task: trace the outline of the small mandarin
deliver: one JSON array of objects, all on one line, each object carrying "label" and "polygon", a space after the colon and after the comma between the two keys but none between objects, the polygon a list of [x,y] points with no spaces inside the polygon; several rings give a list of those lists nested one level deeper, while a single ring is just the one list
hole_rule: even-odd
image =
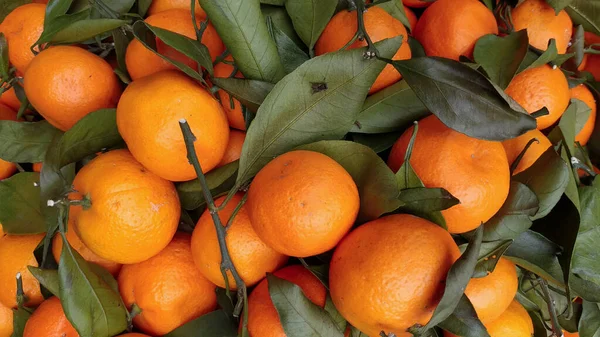
[{"label": "small mandarin", "polygon": [[402,0],[403,4],[406,6],[414,8],[421,8],[426,7],[432,4],[434,2],[433,1],[413,0]]},{"label": "small mandarin", "polygon": [[13,332],[13,312],[10,308],[3,306],[5,305],[0,304],[0,337],[11,337]]},{"label": "small mandarin", "polygon": [[21,103],[16,94],[15,91],[14,87],[10,87],[9,89],[0,94],[0,103],[1,103],[7,106],[16,111],[18,111],[21,105]]},{"label": "small mandarin", "polygon": [[42,169],[43,163],[39,162],[40,163],[33,163],[32,168],[34,172],[36,172],[40,173]]},{"label": "small mandarin", "polygon": [[[534,329],[532,321],[529,315],[523,306],[518,301],[514,300],[507,309],[497,319],[490,323],[484,324],[490,336],[491,337],[529,337],[533,336]],[[445,331],[444,334],[445,337],[459,337]]]},{"label": "small mandarin", "polygon": [[546,0],[526,0],[519,4],[511,13],[512,20],[515,31],[526,29],[528,34],[530,45],[541,50],[546,50],[551,39],[555,39],[557,48],[559,54],[566,54],[571,39],[573,23],[565,10],[561,10],[557,16],[554,9]]},{"label": "small mandarin", "polygon": [[79,335],[67,318],[65,314],[59,298],[55,297],[52,297],[42,302],[27,321],[23,333],[23,337],[40,337],[45,336],[75,337],[79,337]]},{"label": "small mandarin", "polygon": [[578,332],[569,332],[565,330],[563,330],[564,337],[578,337],[580,336]]},{"label": "small mandarin", "polygon": [[[222,106],[227,116],[230,127],[239,130],[246,130],[246,124],[241,103],[236,99],[231,96],[223,89],[219,89],[217,93]],[[234,66],[225,62],[221,62],[214,66],[214,77],[227,78],[231,76],[234,70]],[[237,71],[234,76],[237,78],[243,78],[242,72]],[[231,56],[225,59],[231,61]]]},{"label": "small mandarin", "polygon": [[[189,0],[153,0],[148,10],[148,14],[151,15],[162,12],[172,9],[183,9],[191,11],[191,4]],[[206,14],[199,4],[199,1],[197,1],[194,7],[196,16],[203,18],[205,18]]]},{"label": "small mandarin", "polygon": [[409,7],[404,6],[405,12],[405,13],[410,24],[412,30],[414,30],[417,24],[418,20],[417,16],[416,15]]},{"label": "small mandarin", "polygon": [[218,167],[223,166],[240,159],[244,142],[245,141],[246,133],[241,131],[235,130],[230,130],[229,138],[227,148],[225,153],[221,161],[218,165]]},{"label": "small mandarin", "polygon": [[[14,174],[17,170],[17,166],[13,163],[0,159],[0,180],[8,178]],[[17,113],[7,106],[1,103],[0,104],[0,120],[9,120],[16,121]]]},{"label": "small mandarin", "polygon": [[525,170],[535,163],[540,156],[553,145],[548,138],[539,130],[535,129],[536,130],[531,130],[518,137],[504,141],[502,143],[507,155],[509,165],[512,165],[513,163],[525,148],[528,142],[535,138],[538,141],[534,141],[527,150],[514,171],[513,174],[517,174]]},{"label": "small mandarin", "polygon": [[585,146],[589,140],[593,132],[596,121],[597,111],[597,107],[595,98],[591,91],[583,84],[581,84],[571,89],[571,99],[578,99],[582,101],[591,109],[590,114],[586,122],[583,127],[575,137],[575,141],[580,143],[583,146]]},{"label": "small mandarin", "polygon": [[46,5],[33,3],[19,6],[7,15],[0,25],[0,33],[4,33],[8,46],[8,55],[10,63],[14,66],[21,75],[25,73],[30,63],[35,58],[31,48],[39,38],[44,28],[44,22]]}]

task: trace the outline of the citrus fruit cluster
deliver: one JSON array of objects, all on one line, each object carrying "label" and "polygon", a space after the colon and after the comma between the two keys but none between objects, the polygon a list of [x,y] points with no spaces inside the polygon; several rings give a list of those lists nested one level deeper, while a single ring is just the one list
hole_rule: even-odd
[{"label": "citrus fruit cluster", "polygon": [[600,335],[600,178],[600,131],[596,100],[600,93],[600,2],[593,0],[119,0],[5,0],[0,6],[0,337],[195,337],[378,337],[523,337],[596,336]]}]

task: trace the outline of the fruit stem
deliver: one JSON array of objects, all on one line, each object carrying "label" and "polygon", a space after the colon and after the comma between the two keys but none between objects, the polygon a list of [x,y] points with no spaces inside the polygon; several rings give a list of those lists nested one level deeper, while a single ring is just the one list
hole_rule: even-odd
[{"label": "fruit stem", "polygon": [[563,337],[563,334],[559,324],[557,315],[555,307],[555,302],[549,290],[548,283],[541,277],[537,276],[537,280],[540,287],[545,298],[545,300],[548,306],[548,311],[549,311],[552,329],[552,337]]},{"label": "fruit stem", "polygon": [[24,293],[23,286],[22,275],[19,271],[16,275],[17,292],[16,296],[17,304],[18,308],[22,308],[27,301],[27,299]]},{"label": "fruit stem", "polygon": [[367,32],[365,27],[364,20],[364,14],[367,9],[366,9],[364,0],[356,0],[355,4],[357,9],[358,27],[358,40],[366,40],[368,46],[367,50],[364,54],[364,59],[370,59],[374,57],[378,57],[379,55],[378,51],[375,46]]},{"label": "fruit stem", "polygon": [[233,313],[234,317],[239,317],[247,297],[247,291],[246,286],[237,271],[231,259],[226,243],[226,229],[222,224],[216,207],[204,174],[200,164],[195,150],[194,143],[197,139],[193,133],[188,123],[184,118],[179,121],[186,147],[188,160],[193,165],[199,181],[212,218],[215,226],[221,253],[221,269],[226,285],[227,290],[229,293],[227,270],[231,273],[236,283],[238,299]]}]

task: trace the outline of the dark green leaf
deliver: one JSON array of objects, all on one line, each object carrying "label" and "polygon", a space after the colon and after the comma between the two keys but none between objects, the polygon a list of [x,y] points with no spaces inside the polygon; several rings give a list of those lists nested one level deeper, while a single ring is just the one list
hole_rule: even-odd
[{"label": "dark green leaf", "polygon": [[298,337],[342,337],[343,333],[339,331],[333,318],[323,309],[313,303],[305,296],[300,287],[288,281],[278,278],[271,274],[267,274],[268,286],[271,299],[277,311],[286,335]]},{"label": "dark green leaf", "polygon": [[358,187],[360,199],[360,209],[358,217],[360,223],[376,219],[382,215],[396,210],[402,203],[397,198],[400,193],[396,181],[394,174],[380,157],[371,149],[363,145],[348,141],[322,141],[298,147],[300,149],[314,151],[322,153],[337,161],[353,178]]},{"label": "dark green leaf", "polygon": [[583,310],[581,318],[579,322],[579,329],[578,329],[580,337],[600,337],[600,303],[592,303],[588,301],[583,301]]},{"label": "dark green leaf", "polygon": [[456,308],[452,314],[438,325],[439,327],[456,335],[464,337],[490,337],[486,329],[478,318],[474,308],[469,299],[463,294],[460,299]]},{"label": "dark green leaf", "polygon": [[547,0],[547,3],[555,9],[555,14],[558,15],[561,10],[562,10],[570,4],[573,0]]},{"label": "dark green leaf", "polygon": [[536,56],[539,54],[532,53],[535,57],[528,56],[520,66],[519,72],[529,69],[538,67],[549,63],[555,60],[558,56],[558,52],[555,39],[551,39],[548,47],[545,51],[541,52],[541,56]]},{"label": "dark green leaf", "polygon": [[[361,108],[370,87],[386,63],[376,60],[367,60],[363,58],[364,48],[329,53],[309,60],[276,84],[259,109],[255,119],[248,130],[240,160],[240,169],[237,180],[238,186],[246,182],[274,157],[300,145],[322,140],[340,139],[350,130]],[[387,57],[393,55],[398,49],[401,43],[400,38],[382,40],[376,44],[381,54]],[[315,84],[323,89],[315,90]]]},{"label": "dark green leaf", "polygon": [[73,0],[50,0],[47,5],[45,14],[44,27],[45,29],[49,25],[51,21],[52,21],[58,17],[67,13],[73,2]]},{"label": "dark green leaf", "polygon": [[351,333],[350,337],[369,337],[364,333],[363,333],[354,327],[351,328]]},{"label": "dark green leaf", "polygon": [[424,48],[420,42],[410,35],[408,41],[411,51],[412,57],[414,58],[421,57],[425,57],[427,56],[425,51]]},{"label": "dark green leaf", "polygon": [[575,112],[575,127],[574,131],[576,136],[581,131],[589,118],[591,113],[591,108],[585,103],[578,99],[571,99],[571,105],[574,106]]},{"label": "dark green leaf", "polygon": [[2,22],[6,16],[10,13],[16,8],[22,5],[29,3],[31,3],[31,0],[2,0],[4,1],[0,1],[0,22]]},{"label": "dark green leaf", "polygon": [[[495,86],[483,75],[477,71],[459,62],[447,59],[432,57],[423,57],[393,62],[394,65],[428,109],[439,118],[443,123],[457,131],[476,138],[491,140],[504,140],[516,137],[528,131],[536,128],[536,120],[526,113],[510,98],[502,94],[502,90]],[[519,107],[520,111],[513,110]]]},{"label": "dark green leaf", "polygon": [[539,206],[539,202],[535,193],[526,185],[518,181],[511,181],[509,194],[505,202],[501,208],[484,226],[484,240],[488,241],[508,239],[514,239],[531,227],[532,223],[532,217],[538,212]]},{"label": "dark green leaf", "polygon": [[408,32],[412,31],[415,27],[411,27],[410,22],[406,14],[402,1],[396,1],[392,0],[376,5],[383,9],[396,19],[401,22],[404,26],[408,27]]},{"label": "dark green leaf", "polygon": [[127,310],[122,303],[119,293],[101,277],[95,273],[88,263],[68,244],[65,236],[61,233],[63,241],[63,247],[58,270],[59,278],[59,290],[61,302],[66,316],[81,336],[113,336],[127,329]]},{"label": "dark green leaf", "polygon": [[33,312],[33,310],[25,307],[21,307],[17,309],[11,309],[13,312],[13,325],[14,331],[11,337],[23,337],[24,328],[28,320]]},{"label": "dark green leaf", "polygon": [[304,51],[276,26],[273,23],[269,16],[267,19],[267,25],[272,38],[275,40],[282,64],[286,73],[290,73],[303,63],[307,61],[309,57]]},{"label": "dark green leaf", "polygon": [[34,234],[46,232],[45,222],[40,210],[40,192],[39,181],[40,177],[38,173],[23,172],[15,175],[7,179],[0,181],[0,214],[0,219],[4,232],[15,234]]},{"label": "dark green leaf", "polygon": [[268,82],[253,80],[233,78],[212,78],[213,83],[224,90],[237,99],[245,106],[252,111],[256,112],[267,96],[273,89],[274,85]]},{"label": "dark green leaf", "polygon": [[460,201],[443,188],[433,188],[417,187],[415,188],[402,189],[398,198],[402,203],[401,209],[419,213],[424,213],[444,210],[460,203]]},{"label": "dark green leaf", "polygon": [[507,87],[517,72],[528,50],[529,42],[526,29],[511,34],[504,37],[500,37],[493,34],[486,35],[477,41],[473,54],[475,62],[481,65],[491,80],[504,90]]},{"label": "dark green leaf", "polygon": [[277,6],[284,6],[285,2],[285,0],[260,0],[261,5],[262,4],[265,4]]},{"label": "dark green leaf", "polygon": [[305,51],[306,47],[294,29],[293,24],[284,6],[284,1],[282,0],[280,5],[275,6],[269,5],[264,5],[265,1],[261,6],[261,10],[266,21],[271,20],[276,27],[277,27],[293,41],[299,47]]},{"label": "dark green leaf", "polygon": [[59,290],[59,282],[58,271],[54,269],[42,269],[37,267],[29,266],[27,268],[31,273],[40,283],[44,287],[48,290],[55,296],[60,297]]},{"label": "dark green leaf", "polygon": [[245,78],[275,83],[279,81],[285,74],[275,43],[270,37],[264,18],[260,9],[259,1],[235,0],[200,0],[200,4],[208,16]]},{"label": "dark green leaf", "polygon": [[[206,178],[208,186],[211,190],[211,194],[215,197],[228,191],[232,188],[235,183],[236,174],[239,164],[239,160],[213,170],[206,174]],[[202,191],[202,187],[197,179],[194,180],[178,184],[177,189],[182,207],[187,210],[193,210],[205,204],[205,200]]]},{"label": "dark green leaf", "polygon": [[45,22],[44,23],[44,30],[34,45],[40,45],[46,43],[51,42],[55,35],[62,31],[66,29],[73,24],[79,21],[84,20],[88,18],[90,14],[90,9],[85,9],[81,11],[71,14],[64,14],[50,19],[48,16],[48,10],[50,6],[47,7]]},{"label": "dark green leaf", "polygon": [[50,42],[64,44],[69,44],[81,42],[88,40],[98,35],[105,33],[129,23],[129,21],[123,20],[102,18],[104,19],[90,19],[77,21],[65,27],[53,35]]},{"label": "dark green leaf", "polygon": [[571,4],[565,9],[571,18],[574,24],[581,25],[583,26],[585,30],[591,32],[595,34],[600,35],[600,2],[595,1],[583,0],[572,0]]},{"label": "dark green leaf", "polygon": [[[133,37],[132,34],[127,34],[125,30],[121,29],[117,29],[112,32],[116,57],[118,65],[118,69],[120,74],[119,76],[123,81],[123,75],[128,75],[125,58],[127,48],[130,42]],[[130,79],[126,76],[127,78],[122,82],[126,83],[130,83]]]},{"label": "dark green leaf", "polygon": [[364,145],[369,147],[377,153],[380,153],[387,150],[391,148],[396,141],[401,135],[401,132],[390,132],[392,133],[372,134],[363,134],[361,133],[349,134],[353,141]]},{"label": "dark green leaf", "polygon": [[3,33],[0,32],[0,78],[4,79],[5,81],[9,79],[9,67],[10,69],[8,50],[8,44],[5,37]]},{"label": "dark green leaf", "polygon": [[518,181],[526,185],[536,194],[539,202],[539,209],[533,219],[537,219],[542,218],[547,215],[558,202],[566,189],[569,179],[570,170],[566,163],[561,159],[553,148],[549,148],[530,168],[514,176],[514,180]]},{"label": "dark green leaf", "polygon": [[0,120],[0,158],[6,161],[15,162],[33,163],[42,161],[49,146],[53,138],[61,132],[45,121],[37,122],[20,122],[4,120]]},{"label": "dark green leaf", "polygon": [[600,241],[600,179],[595,179],[593,186],[587,186],[581,187],[579,191],[581,204],[581,221],[573,256],[572,263],[572,272],[577,276],[587,281],[600,285],[600,262],[597,257],[597,248]]},{"label": "dark green leaf", "polygon": [[312,49],[334,13],[339,0],[286,0],[285,7],[292,21],[295,30],[306,46]]},{"label": "dark green leaf", "polygon": [[[513,242],[513,240],[505,240],[501,241],[483,242],[481,248],[480,253],[473,277],[476,278],[481,278],[486,276],[490,273],[494,271],[497,264],[499,260],[504,254],[508,248]],[[463,250],[463,246],[460,246],[461,250]]]},{"label": "dark green leaf", "polygon": [[357,120],[351,131],[357,133],[387,133],[406,129],[412,122],[417,121],[430,114],[429,110],[422,103],[405,81],[401,81],[382,90],[368,97],[365,102]]},{"label": "dark green leaf", "polygon": [[447,275],[444,293],[429,322],[423,327],[410,327],[409,331],[413,331],[424,332],[443,322],[450,317],[458,306],[462,298],[467,285],[473,274],[477,263],[481,246],[483,235],[483,226],[480,226],[475,232],[470,241],[465,251],[457,261],[453,265],[450,269]]},{"label": "dark green leaf", "polygon": [[[105,5],[109,8],[113,10],[114,12],[123,14],[129,12],[129,11],[133,6],[135,2],[135,0],[102,0]],[[145,1],[141,1],[139,2],[143,2]]]},{"label": "dark green leaf", "polygon": [[237,328],[235,323],[228,314],[221,310],[217,310],[202,316],[187,323],[167,334],[163,337],[188,337],[192,336],[197,337],[237,337]]},{"label": "dark green leaf", "polygon": [[152,3],[152,0],[138,0],[138,13],[141,17],[145,17],[147,12],[149,8]]},{"label": "dark green leaf", "polygon": [[336,325],[338,330],[339,331],[343,333],[346,329],[347,325],[347,321],[346,320],[339,312],[333,303],[332,298],[328,295],[327,295],[324,309],[329,315],[333,321]]}]

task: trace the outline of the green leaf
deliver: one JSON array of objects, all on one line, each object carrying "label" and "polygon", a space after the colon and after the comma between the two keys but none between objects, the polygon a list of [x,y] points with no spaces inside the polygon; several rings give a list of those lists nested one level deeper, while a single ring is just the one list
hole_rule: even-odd
[{"label": "green leaf", "polygon": [[390,1],[385,2],[378,5],[377,6],[383,9],[396,19],[402,23],[406,27],[408,27],[408,32],[412,31],[415,27],[411,27],[410,22],[407,16],[403,5],[401,1],[390,0]]},{"label": "green leaf", "polygon": [[[124,75],[128,75],[125,58],[127,48],[130,42],[133,37],[131,33],[127,34],[127,30],[119,29],[112,32],[112,36],[114,43],[115,53],[118,65],[118,71],[117,73],[122,80]],[[124,83],[129,83],[130,79],[126,76]]]},{"label": "green leaf", "polygon": [[600,179],[595,179],[593,186],[582,186],[579,191],[581,203],[581,220],[572,260],[572,272],[577,276],[587,281],[600,285],[600,262],[597,257],[597,245],[600,240]]},{"label": "green leaf", "polygon": [[314,151],[322,153],[337,161],[353,178],[358,188],[360,199],[360,208],[358,218],[359,223],[377,219],[382,215],[396,210],[402,203],[397,198],[400,192],[398,188],[394,174],[380,157],[371,149],[363,145],[348,141],[321,141],[299,147],[298,149]]},{"label": "green leaf", "polygon": [[571,105],[575,111],[575,124],[573,141],[575,137],[581,131],[589,118],[591,113],[591,108],[586,104],[582,101],[578,99],[571,99]]},{"label": "green leaf", "polygon": [[570,170],[566,163],[561,159],[553,148],[549,148],[533,165],[526,170],[514,176],[513,179],[526,185],[536,194],[539,202],[539,208],[537,213],[533,218],[533,220],[545,217],[559,201],[566,188],[569,181]]},{"label": "green leaf", "polygon": [[583,26],[585,30],[593,33],[600,36],[600,2],[595,1],[583,0],[572,0],[571,4],[565,8],[565,9],[571,18],[574,24]]},{"label": "green leaf", "polygon": [[9,79],[9,71],[10,67],[8,51],[8,44],[7,42],[4,34],[0,32],[0,78],[7,80]]},{"label": "green leaf", "polygon": [[[122,14],[128,13],[133,6],[135,2],[135,0],[102,0],[102,1],[107,7],[111,9],[115,12]],[[141,1],[139,2],[143,2],[145,1]]]},{"label": "green leaf", "polygon": [[62,306],[68,319],[81,336],[113,336],[127,329],[127,311],[121,300],[119,293],[101,277],[95,273],[85,260],[68,243],[62,232],[63,246],[58,270],[59,278],[59,291]]},{"label": "green leaf", "polygon": [[262,4],[265,4],[277,6],[284,6],[285,4],[285,0],[260,0],[261,5]]},{"label": "green leaf", "polygon": [[[322,140],[340,139],[350,130],[361,108],[370,87],[386,63],[376,60],[367,60],[363,58],[364,48],[329,53],[309,60],[276,84],[259,109],[256,117],[248,130],[240,160],[240,169],[237,180],[238,186],[246,182],[274,157],[300,145]],[[381,54],[387,56],[394,55],[401,43],[400,37],[381,41],[376,44]]]},{"label": "green leaf", "polygon": [[279,81],[285,74],[275,43],[270,37],[264,18],[260,9],[259,1],[235,0],[200,0],[200,4],[208,16],[245,78],[275,83]]},{"label": "green leaf", "polygon": [[401,135],[401,132],[390,132],[392,133],[372,134],[363,134],[361,133],[349,134],[353,141],[364,145],[369,147],[377,153],[380,153],[387,150],[391,148],[396,141]]},{"label": "green leaf", "polygon": [[[156,36],[150,28],[145,22],[140,20],[133,24],[132,28],[134,37],[147,48],[163,59],[177,67],[180,70],[189,76],[203,83],[204,83],[204,79],[201,74],[197,72],[192,68],[182,62],[177,61],[159,53],[156,47]],[[157,29],[155,26],[153,29]]]},{"label": "green leaf", "polygon": [[288,281],[278,278],[271,274],[267,274],[268,286],[271,299],[277,311],[286,335],[298,337],[342,337],[343,333],[339,331],[334,320],[326,311],[313,303],[305,296],[300,287]]},{"label": "green leaf", "polygon": [[37,267],[29,266],[27,268],[31,273],[40,283],[43,286],[48,290],[55,296],[60,297],[59,290],[59,281],[58,270],[52,269],[42,269]]},{"label": "green leaf", "polygon": [[36,234],[46,232],[45,222],[40,210],[40,200],[39,173],[24,172],[15,175],[7,179],[0,181],[0,214],[0,219],[4,232],[12,234]]},{"label": "green leaf", "polygon": [[114,19],[104,19],[91,19],[76,21],[56,33],[52,37],[50,42],[64,44],[69,44],[81,42],[88,40],[94,37],[110,31],[117,28],[126,25],[130,21]]},{"label": "green leaf", "polygon": [[268,5],[264,5],[268,2],[260,2],[264,4],[261,6],[261,11],[266,21],[271,20],[276,27],[277,27],[293,41],[299,47],[305,51],[306,47],[300,38],[297,34],[295,30],[292,22],[284,6],[284,2],[285,1],[281,0],[281,4],[276,6]]},{"label": "green leaf", "polygon": [[463,294],[460,299],[456,308],[452,314],[438,325],[439,327],[456,335],[464,337],[489,337],[489,334],[484,326],[478,318],[474,308],[467,296]]},{"label": "green leaf", "polygon": [[398,197],[398,198],[402,203],[401,209],[419,213],[424,213],[444,210],[460,203],[460,201],[443,188],[433,188],[418,187],[414,188],[403,189]]},{"label": "green leaf", "polygon": [[410,126],[412,122],[417,121],[429,115],[430,113],[407,83],[406,81],[401,81],[371,95],[367,98],[359,115],[351,131],[357,133],[385,133],[403,130]]},{"label": "green leaf", "polygon": [[[217,196],[227,192],[234,186],[236,175],[239,165],[239,161],[236,161],[215,169],[205,174],[207,183],[213,197],[217,197]],[[176,186],[182,207],[187,210],[193,210],[200,207],[206,203],[202,191],[202,187],[197,179],[190,181],[181,183]]]},{"label": "green leaf", "polygon": [[504,37],[500,37],[493,34],[485,35],[477,41],[473,54],[474,60],[482,66],[492,82],[496,83],[500,88],[505,89],[509,84],[517,72],[528,50],[529,42],[526,29],[511,34]]},{"label": "green leaf", "polygon": [[354,327],[351,327],[351,333],[350,337],[368,337],[368,336],[360,331]]},{"label": "green leaf", "polygon": [[600,303],[592,303],[588,301],[583,301],[583,308],[582,315],[580,320],[578,329],[580,337],[600,337]]},{"label": "green leaf", "polygon": [[536,128],[535,119],[528,115],[511,99],[502,93],[501,89],[495,86],[482,74],[466,65],[452,60],[434,57],[421,57],[399,61],[393,61],[393,64],[428,109],[450,128],[472,137],[489,140],[504,140],[514,138],[528,131]]},{"label": "green leaf", "polygon": [[[499,260],[504,254],[508,248],[513,242],[513,240],[505,240],[499,241],[483,242],[480,252],[477,265],[473,277],[476,278],[481,278],[486,276],[490,273],[494,271],[497,264]],[[458,247],[463,251],[463,246]]]},{"label": "green leaf", "polygon": [[14,162],[33,163],[42,161],[49,146],[53,138],[62,132],[45,121],[35,122],[20,122],[4,120],[0,120],[0,158],[6,161]]},{"label": "green leaf", "polygon": [[554,8],[555,10],[555,14],[558,15],[561,10],[562,10],[570,4],[573,0],[546,0],[548,4]]},{"label": "green leaf", "polygon": [[484,241],[488,241],[508,239],[514,239],[531,227],[532,223],[532,217],[539,211],[539,203],[538,198],[534,192],[526,185],[518,181],[511,181],[509,194],[505,202],[501,208],[484,226]]},{"label": "green leaf", "polygon": [[152,0],[138,0],[138,13],[141,17],[145,17],[147,12],[149,8],[152,3]]},{"label": "green leaf", "polygon": [[33,311],[32,309],[26,308],[21,306],[17,309],[11,309],[13,312],[13,328],[14,330],[11,337],[23,337],[24,328]]},{"label": "green leaf", "polygon": [[529,69],[538,67],[549,63],[555,60],[559,56],[558,52],[555,39],[551,39],[548,48],[544,51],[538,51],[541,55],[531,52],[528,56],[522,63],[519,69],[519,72]]},{"label": "green leaf", "polygon": [[44,29],[38,40],[33,45],[41,45],[46,43],[51,42],[55,35],[62,31],[66,29],[73,24],[79,21],[84,20],[88,18],[90,14],[90,9],[88,8],[72,14],[65,14],[55,17],[49,18],[49,12],[50,6],[48,6],[46,11],[46,15],[44,25]]},{"label": "green leaf", "polygon": [[483,235],[483,226],[480,226],[475,232],[470,241],[465,251],[457,261],[453,265],[450,269],[447,276],[444,293],[429,322],[423,327],[414,327],[408,328],[410,332],[416,331],[422,333],[430,329],[446,320],[454,313],[460,302],[468,283],[475,270],[481,246]]},{"label": "green leaf", "polygon": [[274,86],[272,83],[255,80],[232,78],[220,78],[214,77],[210,80],[220,88],[224,90],[237,99],[245,106],[252,111],[256,112],[267,96],[272,90]]},{"label": "green leaf", "polygon": [[167,334],[163,337],[188,337],[192,336],[197,337],[237,337],[237,328],[235,323],[227,313],[222,310],[217,310],[204,315],[187,323]]},{"label": "green leaf", "polygon": [[286,10],[292,21],[295,30],[306,46],[308,46],[311,51],[324,29],[333,15],[339,0],[288,0],[284,2]]},{"label": "green leaf", "polygon": [[16,8],[22,5],[26,4],[31,3],[31,0],[4,0],[0,2],[0,22],[2,22],[6,16]]},{"label": "green leaf", "polygon": [[331,318],[336,325],[338,330],[339,331],[343,333],[346,329],[347,325],[348,324],[346,320],[339,312],[333,303],[333,302],[330,295],[328,294],[326,298],[324,309]]},{"label": "green leaf", "polygon": [[276,43],[279,54],[286,74],[290,73],[309,59],[309,56],[290,38],[275,25],[269,17],[267,19],[267,26],[272,37]]}]

